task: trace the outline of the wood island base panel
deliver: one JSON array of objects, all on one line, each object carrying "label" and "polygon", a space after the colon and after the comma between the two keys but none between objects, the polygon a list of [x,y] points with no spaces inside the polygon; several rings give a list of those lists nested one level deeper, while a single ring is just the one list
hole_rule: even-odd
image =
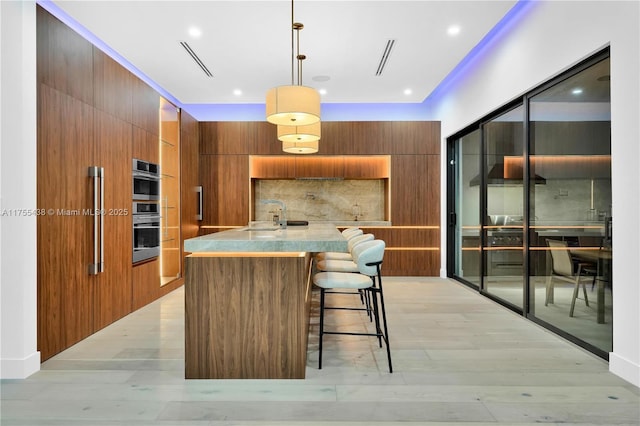
[{"label": "wood island base panel", "polygon": [[311,293],[310,266],[312,257],[308,252],[279,253],[194,253],[186,258],[185,307],[185,378],[190,379],[303,379],[305,375]]}]

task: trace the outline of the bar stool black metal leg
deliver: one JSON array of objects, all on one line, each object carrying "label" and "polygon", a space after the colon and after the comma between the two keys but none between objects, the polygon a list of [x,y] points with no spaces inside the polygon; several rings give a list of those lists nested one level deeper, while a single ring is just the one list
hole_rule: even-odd
[{"label": "bar stool black metal leg", "polygon": [[390,373],[392,373],[392,363],[390,349],[388,329],[387,324],[385,307],[384,300],[382,285],[380,274],[378,271],[378,281],[379,287],[381,308],[384,331],[385,340],[387,351],[388,360],[389,368]]},{"label": "bar stool black metal leg", "polygon": [[323,346],[324,324],[325,300],[325,289],[321,287],[320,292],[320,312],[319,335],[319,369],[323,368],[322,367],[322,354]]},{"label": "bar stool black metal leg", "polygon": [[379,347],[382,347],[382,331],[380,326],[379,313],[379,308],[376,293],[376,289],[373,285],[369,290],[371,294],[373,310],[373,316],[375,320],[375,324],[376,334],[378,338],[379,342]]}]

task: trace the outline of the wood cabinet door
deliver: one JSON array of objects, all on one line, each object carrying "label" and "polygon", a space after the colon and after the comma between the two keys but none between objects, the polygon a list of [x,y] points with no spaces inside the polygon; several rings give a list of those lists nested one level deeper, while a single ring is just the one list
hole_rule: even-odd
[{"label": "wood cabinet door", "polygon": [[37,205],[47,213],[37,217],[38,261],[37,295],[38,349],[45,360],[93,333],[92,308],[93,292],[96,281],[95,276],[89,276],[89,265],[92,261],[92,217],[84,212],[94,208],[91,179],[88,175],[88,166],[93,165],[94,109],[86,104],[45,85],[40,85],[37,148]]},{"label": "wood cabinet door", "polygon": [[356,156],[343,156],[344,166],[344,177],[348,179],[380,179],[389,177],[389,168],[390,156],[372,156],[368,157]]},{"label": "wood cabinet door", "polygon": [[216,169],[215,193],[218,197],[216,201],[217,205],[217,224],[222,225],[246,225],[249,220],[249,190],[248,186],[249,178],[249,171],[248,156],[244,155],[221,155],[216,158]]},{"label": "wood cabinet door", "polygon": [[309,177],[313,178],[320,177],[343,177],[344,173],[344,162],[343,157],[339,156],[325,157],[317,157],[312,156],[308,157],[295,157],[296,169],[296,177]]},{"label": "wood cabinet door", "polygon": [[95,115],[95,161],[97,165],[104,168],[104,203],[103,207],[104,221],[104,271],[98,275],[98,282],[95,287],[93,312],[94,314],[93,333],[130,313],[132,309],[131,295],[132,253],[132,222],[131,211],[132,207],[131,194],[132,169],[131,165],[132,151],[132,125],[113,116],[96,110]]},{"label": "wood cabinet door", "polygon": [[250,170],[251,178],[266,179],[274,178],[275,179],[280,179],[295,178],[296,164],[296,158],[292,156],[256,156],[251,158]]},{"label": "wood cabinet door", "polygon": [[[85,104],[45,85],[40,86],[38,140],[38,207],[47,213],[38,217],[38,348],[44,361],[107,325],[131,312],[131,260],[132,254],[131,189],[131,125]],[[103,242],[104,272],[94,275],[89,274],[89,265],[94,262],[94,216],[89,212],[100,206],[94,205],[94,184],[88,172],[91,166],[104,167],[104,221]]]}]

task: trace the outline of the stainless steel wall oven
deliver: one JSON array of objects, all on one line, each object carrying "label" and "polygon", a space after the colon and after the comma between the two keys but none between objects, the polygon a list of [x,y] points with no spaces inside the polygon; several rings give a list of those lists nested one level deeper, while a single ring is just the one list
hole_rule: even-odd
[{"label": "stainless steel wall oven", "polygon": [[133,263],[157,257],[160,253],[160,221],[159,204],[156,202],[133,202],[133,248]]},{"label": "stainless steel wall oven", "polygon": [[159,200],[160,196],[160,174],[159,165],[138,159],[133,159],[132,180],[132,198],[135,200]]}]

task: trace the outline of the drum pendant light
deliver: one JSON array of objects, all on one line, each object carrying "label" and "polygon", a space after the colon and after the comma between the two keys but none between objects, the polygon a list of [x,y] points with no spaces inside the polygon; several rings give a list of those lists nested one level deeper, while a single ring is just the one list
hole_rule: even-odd
[{"label": "drum pendant light", "polygon": [[306,142],[283,142],[283,151],[288,153],[297,154],[307,154],[318,153],[319,143],[316,139],[316,141]]},{"label": "drum pendant light", "polygon": [[277,136],[280,141],[285,142],[306,142],[319,141],[321,134],[321,123],[319,122],[313,124],[304,126],[283,126],[281,125],[277,126]]},{"label": "drum pendant light", "polygon": [[[294,22],[294,2],[292,0],[291,5],[292,34],[291,38],[292,46],[291,85],[279,86],[269,90],[266,97],[266,117],[267,121],[273,124],[287,126],[304,126],[316,123],[320,121],[320,95],[316,90],[310,87],[302,86],[301,79],[301,61],[306,57],[299,54],[299,31],[303,28],[302,24]],[[298,53],[297,57],[298,61],[298,84],[294,86],[294,65],[295,61],[294,52],[294,30],[298,35]]]}]

